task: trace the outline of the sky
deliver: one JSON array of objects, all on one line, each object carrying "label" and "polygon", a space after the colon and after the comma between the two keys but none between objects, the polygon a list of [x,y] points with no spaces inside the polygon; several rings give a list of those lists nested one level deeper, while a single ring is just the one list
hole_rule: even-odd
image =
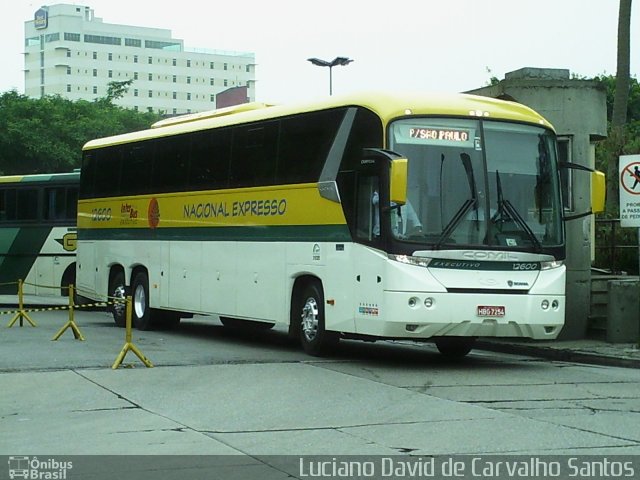
[{"label": "sky", "polygon": [[[91,0],[42,3],[29,0],[3,0],[12,6],[4,9],[0,21],[0,66],[0,93],[12,89],[24,93],[23,63],[24,24],[40,6],[62,3],[90,6],[103,22],[170,29],[173,37],[184,40],[185,47],[254,52],[256,59],[256,101],[270,103],[288,103],[329,94],[329,69],[312,65],[307,59],[313,57],[329,60],[342,55],[354,60],[349,65],[333,67],[333,94],[340,94],[363,90],[388,89],[409,91],[456,92],[469,90],[487,85],[491,77],[504,78],[505,73],[525,67],[564,68],[581,77],[592,77],[599,74],[616,74],[616,64],[618,0],[250,0],[181,0],[177,2],[159,2],[155,0]],[[640,0],[635,0],[632,11],[631,74],[637,78],[640,71]]]}]

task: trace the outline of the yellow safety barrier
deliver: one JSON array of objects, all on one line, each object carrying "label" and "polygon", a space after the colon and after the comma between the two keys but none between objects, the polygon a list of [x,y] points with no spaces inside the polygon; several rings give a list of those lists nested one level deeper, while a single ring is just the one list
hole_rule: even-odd
[{"label": "yellow safety barrier", "polygon": [[85,340],[79,328],[75,322],[74,309],[75,305],[74,304],[74,287],[71,283],[68,288],[68,293],[69,303],[68,307],[69,311],[69,321],[55,334],[51,341],[57,341],[68,328],[71,328],[75,339],[83,341]]},{"label": "yellow safety barrier", "polygon": [[132,297],[127,295],[126,300],[126,342],[111,368],[116,369],[120,366],[126,355],[129,351],[133,351],[138,358],[149,368],[153,367],[152,364],[132,342]]},{"label": "yellow safety barrier", "polygon": [[18,279],[18,309],[15,315],[12,319],[7,326],[7,328],[11,328],[19,318],[20,322],[20,327],[24,326],[23,325],[23,319],[25,319],[32,325],[30,326],[36,327],[35,323],[29,316],[27,312],[24,308],[23,295],[23,283],[22,279]]}]

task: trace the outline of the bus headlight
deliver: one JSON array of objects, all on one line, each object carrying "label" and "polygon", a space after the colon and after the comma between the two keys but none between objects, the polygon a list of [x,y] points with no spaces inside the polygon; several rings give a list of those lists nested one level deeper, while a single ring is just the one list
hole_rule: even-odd
[{"label": "bus headlight", "polygon": [[388,259],[409,265],[424,267],[428,267],[431,261],[431,258],[410,256],[406,255],[402,255],[388,254]]},{"label": "bus headlight", "polygon": [[549,309],[550,304],[548,300],[546,299],[544,299],[541,303],[541,308],[545,311]]},{"label": "bus headlight", "polygon": [[564,263],[564,262],[559,260],[557,260],[552,261],[544,261],[540,263],[541,266],[541,270],[549,270],[561,267]]},{"label": "bus headlight", "polygon": [[434,303],[434,299],[432,297],[428,297],[424,300],[424,304],[426,308],[430,308],[432,307]]}]

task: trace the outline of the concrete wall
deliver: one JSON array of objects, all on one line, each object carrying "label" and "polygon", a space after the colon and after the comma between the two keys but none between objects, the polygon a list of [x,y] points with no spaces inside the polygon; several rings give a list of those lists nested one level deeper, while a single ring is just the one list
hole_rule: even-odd
[{"label": "concrete wall", "polygon": [[[513,100],[531,107],[547,118],[554,126],[559,137],[567,137],[571,142],[571,162],[593,167],[595,159],[595,143],[605,137],[607,132],[606,109],[606,91],[596,81],[571,79],[569,70],[560,69],[524,68],[505,75],[505,79],[495,85],[466,92],[497,98]],[[566,222],[567,242],[567,300],[565,326],[560,337],[564,339],[578,339],[586,336],[589,313],[592,251],[592,215],[584,218]],[[573,212],[584,212],[590,209],[590,176],[586,173],[574,171],[572,186]]]}]

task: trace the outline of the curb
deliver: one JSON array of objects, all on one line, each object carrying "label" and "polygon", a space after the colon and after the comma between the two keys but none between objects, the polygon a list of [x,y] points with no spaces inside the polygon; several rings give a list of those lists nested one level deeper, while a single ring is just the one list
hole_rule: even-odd
[{"label": "curb", "polygon": [[484,350],[502,353],[517,354],[522,354],[551,360],[580,363],[595,365],[620,367],[629,368],[640,368],[640,358],[619,357],[601,354],[594,352],[578,351],[570,349],[555,348],[518,344],[504,343],[488,341],[478,340],[474,346],[474,349]]}]

